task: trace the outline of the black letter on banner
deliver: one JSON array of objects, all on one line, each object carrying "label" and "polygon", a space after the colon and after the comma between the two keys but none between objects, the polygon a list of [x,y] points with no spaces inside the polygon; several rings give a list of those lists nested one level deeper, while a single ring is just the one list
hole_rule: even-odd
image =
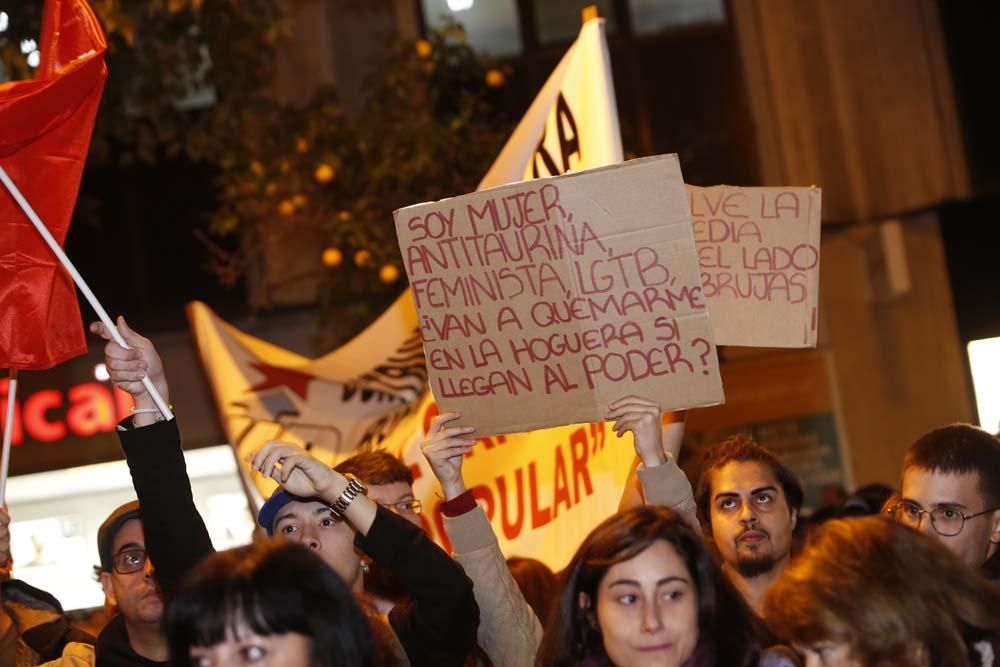
[{"label": "black letter on banner", "polygon": [[[569,157],[575,153],[582,159],[577,128],[575,121],[570,109],[563,96],[560,91],[557,102],[557,128],[559,136],[561,154],[562,154],[563,173],[569,172]],[[564,118],[572,131],[571,137],[567,137],[563,123]]]},{"label": "black letter on banner", "polygon": [[[578,133],[574,117],[564,97],[560,91],[557,98],[556,111],[556,127],[558,135],[563,169],[560,171],[544,145],[547,132],[547,123],[543,129],[543,133],[537,145],[536,150],[532,157],[532,174],[534,178],[539,178],[538,159],[540,157],[550,176],[561,175],[569,171],[569,157],[575,153],[582,158]],[[567,130],[563,123],[564,119],[572,134],[568,135]]]}]

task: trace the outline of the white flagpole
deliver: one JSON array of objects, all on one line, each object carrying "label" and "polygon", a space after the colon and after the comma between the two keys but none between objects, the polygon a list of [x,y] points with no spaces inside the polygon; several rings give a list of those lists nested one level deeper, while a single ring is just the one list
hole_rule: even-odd
[{"label": "white flagpole", "polygon": [[[2,167],[0,165],[0,179],[6,187],[53,252],[72,277],[74,281],[117,344],[127,349],[129,348],[105,310],[63,250]],[[172,412],[148,377],[144,377],[142,382],[165,419],[169,420],[173,418]]]},{"label": "white flagpole", "polygon": [[14,426],[14,413],[18,370],[12,368],[9,372],[9,379],[7,393],[7,406],[5,418],[2,445],[2,457],[0,457],[0,505],[6,505],[5,498],[6,484],[8,476],[11,443]]}]

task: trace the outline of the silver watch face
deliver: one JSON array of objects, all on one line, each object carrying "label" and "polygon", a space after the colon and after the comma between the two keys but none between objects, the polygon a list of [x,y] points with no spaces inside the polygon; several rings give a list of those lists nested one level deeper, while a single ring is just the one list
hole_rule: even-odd
[{"label": "silver watch face", "polygon": [[351,473],[344,476],[347,478],[349,483],[347,489],[353,491],[354,494],[367,494],[367,487],[361,480]]},{"label": "silver watch face", "polygon": [[357,496],[367,493],[367,488],[357,477],[349,473],[344,476],[349,481],[347,486],[333,505],[332,510],[337,514],[342,517],[347,508]]}]

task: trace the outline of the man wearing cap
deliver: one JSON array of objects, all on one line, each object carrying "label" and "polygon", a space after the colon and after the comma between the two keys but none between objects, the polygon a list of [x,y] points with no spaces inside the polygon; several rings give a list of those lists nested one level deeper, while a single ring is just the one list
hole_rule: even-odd
[{"label": "man wearing cap", "polygon": [[462,665],[474,649],[479,616],[471,582],[460,566],[428,538],[421,527],[370,499],[365,484],[351,473],[341,474],[294,445],[270,441],[251,457],[251,468],[278,481],[283,487],[272,495],[259,512],[259,523],[270,534],[298,542],[317,552],[345,581],[355,592],[361,592],[363,584],[361,552],[397,576],[409,598],[394,605],[388,613],[388,624],[411,665]]},{"label": "man wearing cap", "polygon": [[[96,642],[96,663],[98,667],[125,665],[167,665],[168,651],[162,621],[164,605],[185,574],[214,549],[203,521],[195,506],[182,453],[176,420],[163,421],[141,383],[141,376],[148,372],[164,401],[169,401],[169,391],[159,359],[154,351],[139,371],[124,375],[119,369],[124,359],[106,357],[106,362],[118,386],[134,395],[136,406],[135,415],[119,423],[118,431],[139,499],[116,509],[101,526],[98,537],[101,566],[100,578],[106,594],[121,613],[105,626]],[[178,443],[170,456],[141,456],[144,446],[154,447],[161,440]],[[134,332],[119,317],[119,329],[131,346],[146,340]],[[120,357],[131,358],[134,351],[118,348]],[[136,466],[136,460],[150,463]]]},{"label": "man wearing cap", "polygon": [[144,532],[138,500],[117,507],[99,528],[98,545],[100,560],[100,581],[106,596],[119,612],[104,628],[98,638],[96,649],[99,665],[166,664],[168,657],[166,637],[161,624],[164,607],[163,597],[154,578],[152,565],[146,556]]}]

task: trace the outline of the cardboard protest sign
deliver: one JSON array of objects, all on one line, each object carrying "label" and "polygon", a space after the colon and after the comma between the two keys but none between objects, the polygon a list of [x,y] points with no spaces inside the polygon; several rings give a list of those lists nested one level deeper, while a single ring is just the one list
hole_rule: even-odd
[{"label": "cardboard protest sign", "polygon": [[665,410],[719,404],[723,399],[715,346],[702,294],[687,197],[676,155],[666,155],[545,179],[512,184],[451,199],[408,207],[395,212],[396,229],[417,310],[434,394],[442,411],[461,411],[463,423],[477,426],[479,434],[511,433],[558,425],[602,420],[610,401],[632,394],[656,398]]},{"label": "cardboard protest sign", "polygon": [[821,210],[821,191],[817,188],[792,187],[750,188],[719,186],[704,188],[688,185],[695,240],[697,245],[705,300],[708,306],[716,344],[723,345],[778,347],[815,347],[817,338]]}]

